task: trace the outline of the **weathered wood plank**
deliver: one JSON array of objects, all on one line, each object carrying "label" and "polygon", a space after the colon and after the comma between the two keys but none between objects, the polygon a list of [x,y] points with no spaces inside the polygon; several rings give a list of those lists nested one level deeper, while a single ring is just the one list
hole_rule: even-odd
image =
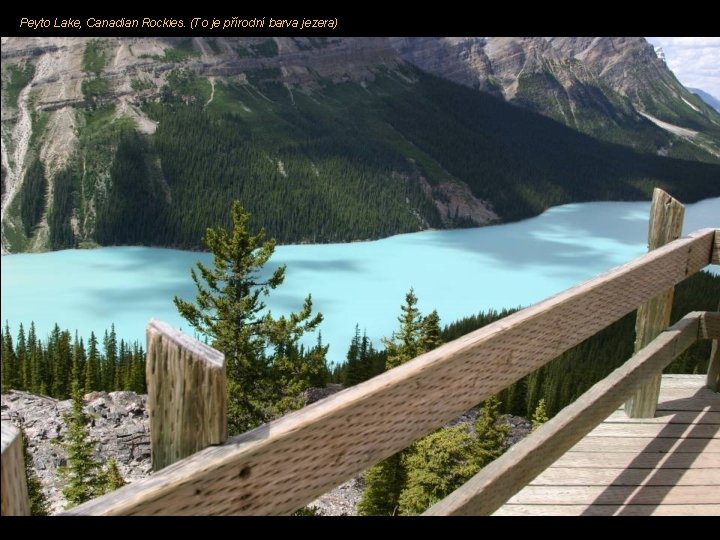
[{"label": "weathered wood plank", "polygon": [[[684,214],[684,207],[681,203],[659,188],[654,188],[650,214],[648,238],[648,250],[654,250],[675,240],[681,236]],[[636,338],[634,346],[635,354],[646,346],[668,326],[670,321],[674,292],[674,287],[670,287],[657,296],[639,306],[636,318]],[[651,377],[626,404],[625,410],[629,417],[654,417],[660,391],[661,371]]]},{"label": "weathered wood plank", "polygon": [[[606,424],[611,424],[615,423],[620,424],[638,423],[651,424],[720,424],[720,412],[705,412],[685,411],[667,412],[659,409],[655,417],[651,418],[633,419],[627,417],[623,410],[619,410],[610,415],[604,422]],[[663,385],[665,380],[663,376]]]},{"label": "weathered wood plank", "polygon": [[2,422],[1,431],[0,489],[1,505],[1,516],[25,516],[30,515],[30,509],[25,472],[22,444],[22,435],[19,429],[7,422]]},{"label": "weathered wood plank", "polygon": [[720,264],[720,229],[716,229],[713,244],[711,256],[711,264]]},{"label": "weathered wood plank", "polygon": [[720,343],[717,339],[713,341],[710,357],[706,382],[706,387],[715,392],[720,392]]},{"label": "weathered wood plank", "polygon": [[[716,392],[720,392],[720,317],[717,317],[713,322],[713,318],[706,315],[703,319],[704,326],[703,327],[705,337],[713,339],[708,367],[708,371],[706,381],[706,388]],[[720,231],[716,231],[715,239],[716,243],[720,237]],[[717,310],[720,312],[720,302]]]},{"label": "weathered wood plank", "polygon": [[616,468],[572,467],[573,468],[549,467],[528,485],[565,486],[640,486],[644,485],[661,486],[688,485],[702,486],[713,485],[720,487],[720,463],[717,468],[705,469],[686,468],[682,469],[672,468],[643,469],[639,468],[628,469]]},{"label": "weathered wood plank", "polygon": [[509,500],[507,504],[541,504],[552,505],[575,504],[616,504],[620,505],[629,504],[720,504],[720,490],[715,486],[644,486],[639,488],[634,486],[528,486]]},{"label": "weathered wood plank", "polygon": [[630,437],[626,438],[586,437],[571,448],[573,451],[610,453],[615,451],[622,452],[628,451],[633,452],[666,453],[671,451],[692,452],[720,452],[720,442],[716,439],[691,439],[663,438],[652,438]]},{"label": "weathered wood plank", "polygon": [[[705,312],[701,319],[700,330],[700,339],[711,339],[715,340],[720,338],[720,312]],[[718,308],[720,311],[720,306]]]},{"label": "weathered wood plank", "polygon": [[612,452],[604,453],[600,459],[597,452],[573,451],[567,453],[554,463],[553,467],[570,468],[574,467],[585,468],[589,467],[602,468],[606,467],[611,468],[653,468],[661,467],[665,469],[675,468],[686,469],[690,467],[697,469],[717,468],[718,461],[720,457],[720,448],[715,452],[688,452],[659,455],[655,453],[639,453],[635,451]]},{"label": "weathered wood plank", "polygon": [[689,396],[693,396],[703,385],[698,383],[701,381],[702,375],[696,374],[663,374],[663,380],[661,388],[660,400],[664,401],[665,391],[668,390],[681,388],[689,390],[687,394]]},{"label": "weathered wood plank", "polygon": [[615,515],[632,516],[720,516],[720,505],[714,504],[693,504],[691,505],[630,505],[624,506],[612,505],[560,505],[556,506],[546,505],[505,505],[492,515],[501,516],[611,516]]},{"label": "weathered wood plank", "polygon": [[607,423],[603,423],[598,426],[589,433],[588,436],[613,438],[618,437],[666,437],[690,439],[692,438],[711,439],[720,439],[719,424],[668,424],[664,425],[640,423],[613,424]]},{"label": "weathered wood plank", "polygon": [[227,438],[226,380],[224,357],[221,353],[160,321],[151,320],[147,328],[147,352],[146,373],[150,422],[152,466],[155,472],[210,445],[223,443]]},{"label": "weathered wood plank", "polygon": [[401,449],[519,379],[636,308],[641,303],[708,265],[714,231],[708,228],[660,248],[616,269],[467,335],[363,383],[228,441],[225,445],[205,449],[155,475],[74,509],[69,513],[131,514],[279,514],[291,512],[361,471]]},{"label": "weathered wood plank", "polygon": [[648,376],[659,372],[690,345],[696,342],[700,313],[691,313],[660,335],[642,350],[604,379],[597,383],[576,400],[537,430],[514,446],[502,456],[487,466],[457,490],[430,508],[425,514],[432,515],[487,515],[492,513],[513,495],[580,440],[640,387],[646,381]]}]

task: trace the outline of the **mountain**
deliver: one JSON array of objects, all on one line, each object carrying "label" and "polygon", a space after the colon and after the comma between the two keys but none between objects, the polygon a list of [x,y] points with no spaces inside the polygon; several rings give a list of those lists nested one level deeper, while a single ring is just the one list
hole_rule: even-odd
[{"label": "mountain", "polygon": [[639,150],[712,161],[720,157],[720,115],[682,85],[647,41],[640,37],[499,37],[477,38],[405,38],[393,40],[393,45],[405,59],[427,71],[465,85],[501,96],[510,102],[526,107],[600,139],[627,145]]},{"label": "mountain", "polygon": [[695,94],[699,97],[706,103],[712,107],[717,111],[720,112],[720,99],[719,99],[704,91],[700,89],[694,88],[688,88],[691,92]]},{"label": "mountain", "polygon": [[661,186],[687,202],[720,194],[720,115],[682,87],[642,38],[56,38],[2,38],[2,250],[21,251],[96,245],[137,244],[199,248],[205,227],[229,223],[230,200],[238,198],[253,215],[253,226],[262,226],[281,242],[328,242],[372,238],[430,228],[470,226],[526,218],[554,205],[575,201],[647,199],[653,186]]}]

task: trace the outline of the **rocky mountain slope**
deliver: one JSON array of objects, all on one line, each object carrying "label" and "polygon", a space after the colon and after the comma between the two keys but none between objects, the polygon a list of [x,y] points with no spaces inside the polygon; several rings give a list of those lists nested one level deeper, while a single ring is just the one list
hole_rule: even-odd
[{"label": "rocky mountain slope", "polygon": [[646,198],[652,185],[661,185],[687,201],[719,194],[720,115],[681,86],[643,38],[148,38],[2,37],[2,244],[4,252],[115,244],[145,244],[196,248],[205,227],[228,221],[229,200],[238,197],[255,216],[255,222],[283,242],[345,241],[424,229],[476,225],[531,216],[554,204],[582,200]]},{"label": "rocky mountain slope", "polygon": [[697,158],[706,153],[720,158],[720,116],[681,84],[647,41],[638,37],[486,37],[482,38],[405,38],[392,40],[393,45],[405,59],[423,69],[462,84],[501,96],[508,101],[542,113],[581,131],[603,139],[629,145],[644,151],[680,145]]}]

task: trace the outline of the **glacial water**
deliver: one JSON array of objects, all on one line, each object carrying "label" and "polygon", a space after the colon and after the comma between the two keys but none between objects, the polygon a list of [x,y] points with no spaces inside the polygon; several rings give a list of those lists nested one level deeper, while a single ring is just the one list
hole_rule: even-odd
[{"label": "glacial water", "polygon": [[[326,316],[321,328],[323,342],[330,344],[329,359],[343,362],[356,322],[378,346],[380,336],[389,336],[397,326],[397,317],[407,289],[414,287],[423,314],[437,308],[443,324],[491,308],[527,306],[645,253],[649,202],[624,203],[604,202],[564,205],[522,222],[481,228],[404,234],[376,241],[341,244],[279,246],[269,267],[287,264],[286,282],[268,298],[268,306],[276,315],[301,308],[303,298],[311,292],[315,308]],[[21,322],[27,327],[33,319],[39,336],[44,337],[56,322],[87,339],[91,331],[101,333],[114,322],[119,339],[144,341],[144,326],[150,318],[159,318],[191,334],[193,330],[178,315],[172,302],[174,294],[192,300],[195,290],[188,271],[197,260],[211,265],[210,254],[143,247],[113,247],[90,250],[70,250],[38,254],[21,254],[2,256],[1,318],[8,321],[14,337]],[[684,232],[720,225],[720,197],[687,205]],[[708,270],[720,274],[719,266],[708,266]]]}]

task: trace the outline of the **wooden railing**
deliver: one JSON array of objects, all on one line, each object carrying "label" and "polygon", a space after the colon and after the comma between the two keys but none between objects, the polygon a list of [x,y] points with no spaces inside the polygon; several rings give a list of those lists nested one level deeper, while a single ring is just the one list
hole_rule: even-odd
[{"label": "wooden railing", "polygon": [[[182,362],[170,365],[163,355],[148,363],[149,407],[174,408],[174,412],[150,410],[152,441],[169,440],[178,449],[168,461],[179,460],[146,478],[72,509],[68,514],[130,515],[135,514],[287,514],[299,508],[358,473],[402,449],[515,382],[709,264],[719,262],[720,231],[705,228],[663,246],[602,275],[444,345],[394,369],[256,429],[193,453],[195,443],[186,441],[194,426],[207,432],[201,445],[220,442],[217,418],[225,418],[224,402],[217,392],[220,356],[161,324],[153,323],[148,331],[148,355],[159,354],[158,339],[174,348],[176,361],[188,351],[190,369]],[[701,338],[716,339],[708,377],[717,389],[719,320],[717,314],[692,313],[652,342],[621,367],[443,501],[427,511],[432,514],[490,513],[616,408],[690,344]],[[155,386],[149,378],[174,371],[172,390],[165,386],[164,400],[153,394]],[[3,429],[3,483],[6,471],[5,433]],[[163,418],[172,419],[172,426],[163,425]],[[205,429],[205,422],[214,422],[215,428]],[[158,429],[170,435],[156,438]],[[5,488],[3,484],[3,514],[5,510]],[[13,489],[11,497],[22,495]]]}]

